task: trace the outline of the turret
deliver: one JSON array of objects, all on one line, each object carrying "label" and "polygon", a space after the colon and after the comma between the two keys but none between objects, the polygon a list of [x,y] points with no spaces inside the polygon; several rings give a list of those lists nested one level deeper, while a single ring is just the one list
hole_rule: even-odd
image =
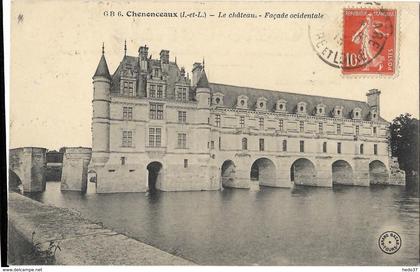
[{"label": "turret", "polygon": [[92,162],[95,164],[104,164],[108,160],[109,144],[109,129],[110,107],[110,93],[111,79],[104,53],[104,45],[102,48],[102,55],[93,78],[93,87],[94,91],[92,105],[93,103],[92,132]]},{"label": "turret", "polygon": [[204,68],[201,73],[200,79],[198,81],[196,87],[196,98],[198,102],[198,108],[201,109],[209,108],[211,103],[210,100],[211,102],[210,96],[211,96],[209,84]]}]

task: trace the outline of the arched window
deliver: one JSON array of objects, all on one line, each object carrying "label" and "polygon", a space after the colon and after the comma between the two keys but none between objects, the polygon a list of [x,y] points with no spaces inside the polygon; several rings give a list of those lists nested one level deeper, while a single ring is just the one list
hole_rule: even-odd
[{"label": "arched window", "polygon": [[363,154],[364,152],[364,145],[362,144],[360,144],[360,154]]},{"label": "arched window", "polygon": [[247,138],[242,138],[242,150],[247,150]]},{"label": "arched window", "polygon": [[287,151],[287,140],[283,140],[282,147],[283,151]]}]

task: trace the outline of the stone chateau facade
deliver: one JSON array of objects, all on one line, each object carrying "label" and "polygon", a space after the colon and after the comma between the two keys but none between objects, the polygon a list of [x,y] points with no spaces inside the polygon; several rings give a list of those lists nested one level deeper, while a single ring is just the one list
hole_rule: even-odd
[{"label": "stone chateau facade", "polygon": [[175,62],[170,61],[169,50],[161,50],[159,59],[152,59],[149,55],[147,46],[140,46],[137,57],[125,55],[112,76],[109,71],[103,50],[93,81],[92,156],[88,167],[91,181],[96,181],[97,193],[116,192],[142,192],[155,189],[167,191],[200,190],[217,190],[222,187],[249,188],[254,184],[276,187],[291,187],[295,185],[303,185],[331,187],[335,184],[367,186],[371,184],[405,184],[405,176],[390,155],[387,137],[389,123],[380,116],[380,91],[375,89],[367,91],[367,102],[227,85],[209,82],[205,72],[204,61],[193,65],[191,77]]}]

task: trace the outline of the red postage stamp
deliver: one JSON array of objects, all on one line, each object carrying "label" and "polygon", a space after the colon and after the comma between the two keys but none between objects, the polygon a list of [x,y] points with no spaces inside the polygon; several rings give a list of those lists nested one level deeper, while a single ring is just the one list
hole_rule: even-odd
[{"label": "red postage stamp", "polygon": [[394,75],[396,68],[396,29],[397,11],[394,9],[371,9],[350,8],[344,9],[343,32],[343,55],[342,74],[369,74]]}]

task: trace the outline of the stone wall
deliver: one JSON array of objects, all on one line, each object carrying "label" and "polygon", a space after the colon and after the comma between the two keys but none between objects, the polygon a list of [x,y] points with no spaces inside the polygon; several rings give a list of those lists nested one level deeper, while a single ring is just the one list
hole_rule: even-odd
[{"label": "stone wall", "polygon": [[77,147],[66,147],[63,160],[63,166],[61,182],[61,190],[66,191],[80,191],[85,192],[87,188],[87,181],[88,165],[90,161],[92,152],[91,148]]},{"label": "stone wall", "polygon": [[8,264],[13,265],[42,265],[46,264],[65,265],[194,265],[194,263],[175,256],[105,228],[100,224],[92,222],[82,217],[78,211],[46,205],[30,199],[16,193],[9,193],[9,229]]},{"label": "stone wall", "polygon": [[37,147],[22,147],[22,148],[9,149],[9,170],[14,172],[19,178],[23,186],[23,192],[40,192],[45,190],[45,180],[46,158],[46,149]]}]

